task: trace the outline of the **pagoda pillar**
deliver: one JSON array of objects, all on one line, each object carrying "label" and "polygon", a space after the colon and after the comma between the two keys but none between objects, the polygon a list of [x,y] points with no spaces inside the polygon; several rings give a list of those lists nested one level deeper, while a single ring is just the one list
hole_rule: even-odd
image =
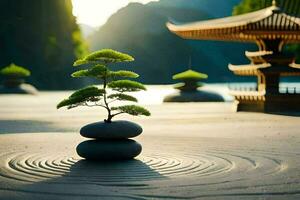
[{"label": "pagoda pillar", "polygon": [[280,78],[280,74],[275,73],[277,74],[268,74],[264,76],[265,84],[263,84],[265,88],[266,95],[273,94],[279,94],[279,88]]},{"label": "pagoda pillar", "polygon": [[260,51],[273,51],[273,53],[277,53],[282,52],[283,47],[285,42],[281,39],[261,39],[263,40],[259,40],[255,43],[258,45]]}]

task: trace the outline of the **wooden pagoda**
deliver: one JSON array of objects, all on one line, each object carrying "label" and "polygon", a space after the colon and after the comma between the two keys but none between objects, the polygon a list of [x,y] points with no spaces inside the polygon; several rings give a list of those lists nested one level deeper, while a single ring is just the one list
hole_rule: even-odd
[{"label": "wooden pagoda", "polygon": [[261,10],[246,14],[219,19],[196,22],[178,25],[168,23],[167,26],[170,31],[185,39],[206,40],[236,41],[241,42],[253,42],[257,44],[259,50],[256,52],[245,52],[251,62],[250,64],[237,66],[229,64],[229,68],[235,75],[250,76],[257,76],[257,87],[256,91],[231,91],[237,101],[237,111],[244,111],[276,112],[285,111],[300,111],[300,95],[296,89],[292,90],[282,90],[279,86],[280,78],[284,76],[300,76],[300,65],[295,63],[295,55],[283,52],[283,48],[287,43],[300,43],[300,18],[289,15],[285,13],[277,6],[274,0],[273,5]]}]

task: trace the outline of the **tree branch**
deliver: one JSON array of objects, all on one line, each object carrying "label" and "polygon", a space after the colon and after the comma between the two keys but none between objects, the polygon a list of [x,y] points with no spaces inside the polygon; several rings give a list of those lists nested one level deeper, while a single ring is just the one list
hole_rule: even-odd
[{"label": "tree branch", "polygon": [[114,117],[118,115],[126,113],[124,112],[120,112],[112,115],[110,116]]},{"label": "tree branch", "polygon": [[105,106],[104,106],[106,109],[108,113],[107,119],[104,121],[111,122],[111,117],[112,119],[111,112],[111,111],[108,104],[107,99],[106,93],[107,81],[107,71],[106,69],[105,76],[103,78],[103,89],[105,90],[104,97],[104,102]]}]

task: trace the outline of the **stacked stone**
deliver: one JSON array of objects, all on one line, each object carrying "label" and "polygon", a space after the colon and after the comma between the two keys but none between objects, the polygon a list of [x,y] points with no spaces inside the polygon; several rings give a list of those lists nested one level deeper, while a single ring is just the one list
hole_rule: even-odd
[{"label": "stacked stone", "polygon": [[86,159],[91,160],[124,160],[131,159],[139,155],[142,150],[142,146],[137,142],[128,138],[134,138],[141,134],[143,130],[142,127],[135,123],[122,120],[114,121],[110,123],[104,122],[99,122],[90,124],[85,126],[81,128],[80,133],[83,137],[92,139],[93,140],[88,140],[81,143],[77,146],[77,151],[78,155]]},{"label": "stacked stone", "polygon": [[24,80],[22,79],[14,79],[12,80],[5,80],[2,87],[1,85],[0,88],[0,94],[32,94],[34,95],[38,93],[37,89],[33,86],[29,84],[24,83]]}]

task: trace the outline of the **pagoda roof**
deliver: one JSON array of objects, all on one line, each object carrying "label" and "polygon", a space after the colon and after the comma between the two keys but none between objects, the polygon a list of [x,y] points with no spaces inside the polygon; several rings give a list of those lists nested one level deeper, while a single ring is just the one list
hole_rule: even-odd
[{"label": "pagoda roof", "polygon": [[229,64],[228,68],[236,74],[239,75],[249,75],[249,76],[253,75],[257,75],[259,69],[263,69],[266,68],[271,67],[271,64],[267,63],[262,63],[264,64],[256,64],[240,65],[235,65]]},{"label": "pagoda roof", "polygon": [[246,51],[245,54],[247,57],[259,57],[267,55],[272,55],[273,53],[273,51],[256,51],[254,52]]},{"label": "pagoda roof", "polygon": [[235,65],[229,64],[229,69],[235,73],[233,74],[239,75],[254,76],[258,75],[259,71],[263,71],[265,72],[272,73],[276,72],[281,74],[283,76],[299,76],[300,74],[300,65],[295,63],[290,65],[289,67],[283,66],[271,67],[273,66],[269,63],[264,63],[260,64],[255,64],[239,65]]},{"label": "pagoda roof", "polygon": [[176,25],[177,24],[167,23],[167,26],[170,31],[185,39],[221,40],[223,41],[227,40],[251,42],[255,42],[259,39],[281,39],[290,42],[300,42],[300,18],[288,15],[280,10],[282,9],[274,5],[258,11],[245,14],[217,19],[195,22]]},{"label": "pagoda roof", "polygon": [[289,66],[296,69],[300,69],[300,64],[294,63],[290,64]]}]

